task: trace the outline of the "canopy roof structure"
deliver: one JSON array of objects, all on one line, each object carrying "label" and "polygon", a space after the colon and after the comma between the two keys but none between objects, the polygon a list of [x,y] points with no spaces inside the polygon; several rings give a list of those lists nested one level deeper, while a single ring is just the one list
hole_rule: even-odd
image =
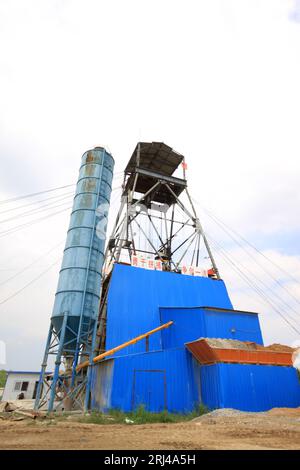
[{"label": "canopy roof structure", "polygon": [[180,154],[162,142],[153,142],[149,143],[145,142],[139,142],[137,145],[129,161],[125,170],[126,175],[132,173],[136,167],[139,167],[148,170],[158,172],[162,175],[171,176],[176,170],[180,164],[184,161],[184,156]]},{"label": "canopy roof structure", "polygon": [[[141,194],[147,194],[147,198],[143,203],[149,207],[152,202],[156,202],[169,205],[176,203],[176,199],[182,192],[185,188],[187,184],[185,179],[174,177],[173,174],[184,160],[184,156],[178,153],[164,143],[158,142],[147,143],[145,142],[140,142],[137,145],[129,161],[125,170],[125,175],[127,178],[125,188],[125,192],[132,191]],[[164,182],[168,184],[172,191],[170,191]],[[153,187],[160,180],[160,184]]]}]

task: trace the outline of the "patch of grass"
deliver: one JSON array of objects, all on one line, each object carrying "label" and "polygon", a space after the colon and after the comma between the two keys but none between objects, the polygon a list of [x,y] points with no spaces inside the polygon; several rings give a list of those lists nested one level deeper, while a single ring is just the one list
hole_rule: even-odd
[{"label": "patch of grass", "polygon": [[111,409],[108,414],[102,413],[94,410],[91,414],[78,419],[81,422],[95,424],[134,424],[138,425],[142,424],[161,423],[175,423],[189,421],[194,418],[209,412],[208,408],[203,405],[199,405],[194,411],[186,414],[174,413],[169,413],[167,410],[157,413],[148,412],[142,404],[134,411],[126,413],[117,409]]},{"label": "patch of grass", "polygon": [[199,404],[191,414],[193,419],[194,418],[201,416],[210,412],[211,411],[207,406],[203,404]]},{"label": "patch of grass", "polygon": [[0,370],[0,388],[4,388],[5,386],[7,374],[5,370]]},{"label": "patch of grass", "polygon": [[[107,415],[103,413],[95,411],[94,411],[90,414],[83,417],[79,417],[78,420],[78,421],[82,423],[97,424],[111,424]],[[75,420],[77,420],[76,417]]]}]

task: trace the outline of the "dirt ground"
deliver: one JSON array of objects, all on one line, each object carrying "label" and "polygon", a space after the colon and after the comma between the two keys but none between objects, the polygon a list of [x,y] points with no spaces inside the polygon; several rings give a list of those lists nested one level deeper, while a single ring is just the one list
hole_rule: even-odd
[{"label": "dirt ground", "polygon": [[65,420],[32,420],[14,421],[10,419],[0,419],[0,449],[94,449],[117,450],[135,450],[139,449],[152,450],[164,449],[169,450],[228,449],[300,449],[300,408],[296,409],[274,409],[266,413],[243,413],[232,410],[218,410],[188,422],[171,424],[153,424],[137,425],[115,424],[103,425],[78,423],[75,416]]}]

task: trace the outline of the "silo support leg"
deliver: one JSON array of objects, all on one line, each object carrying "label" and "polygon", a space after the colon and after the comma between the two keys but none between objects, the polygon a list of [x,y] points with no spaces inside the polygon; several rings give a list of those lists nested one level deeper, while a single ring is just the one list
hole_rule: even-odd
[{"label": "silo support leg", "polygon": [[65,312],[62,326],[58,351],[56,357],[55,364],[55,368],[50,393],[50,397],[48,407],[48,412],[52,411],[55,398],[56,386],[59,375],[59,369],[61,362],[61,357],[63,349],[64,343],[65,334],[66,330],[68,314],[66,313]]},{"label": "silo support leg", "polygon": [[52,335],[53,330],[53,326],[51,322],[50,326],[46,344],[45,351],[42,364],[41,366],[41,370],[36,395],[34,409],[38,411],[39,404],[41,397],[42,387],[44,379],[45,372],[47,365],[48,358]]},{"label": "silo support leg", "polygon": [[94,351],[96,342],[97,328],[97,323],[96,321],[94,326],[92,340],[89,361],[90,364],[87,371],[87,377],[86,390],[84,406],[84,411],[87,412],[89,408],[90,402],[91,381],[92,377],[92,367],[91,365],[93,362]]}]

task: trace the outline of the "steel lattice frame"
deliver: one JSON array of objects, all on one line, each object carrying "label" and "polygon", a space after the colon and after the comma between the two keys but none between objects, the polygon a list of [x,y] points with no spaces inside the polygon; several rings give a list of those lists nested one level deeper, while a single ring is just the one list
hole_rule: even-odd
[{"label": "steel lattice frame", "polygon": [[[37,410],[47,406],[48,411],[60,411],[64,405],[62,398],[58,393],[63,392],[63,398],[70,398],[73,403],[72,408],[76,409],[87,410],[89,405],[88,401],[89,383],[89,376],[90,370],[81,371],[80,374],[76,374],[76,367],[71,367],[69,372],[61,373],[60,368],[63,359],[69,357],[73,359],[76,353],[78,359],[76,364],[94,356],[94,350],[96,331],[96,325],[86,324],[82,323],[81,328],[77,334],[80,336],[80,347],[78,352],[76,348],[67,349],[68,343],[74,342],[73,338],[68,342],[63,341],[67,331],[73,334],[76,334],[67,323],[68,314],[66,313],[60,330],[56,332],[52,324],[50,326],[36,395],[35,404],[35,409]],[[46,372],[49,356],[55,356],[55,366],[53,375],[49,377]],[[83,330],[84,326],[87,326],[84,333]]]},{"label": "steel lattice frame", "polygon": [[[172,187],[172,179],[152,172],[153,186],[139,198],[134,198],[136,185],[139,177],[139,172],[137,168],[133,185],[128,187],[125,174],[123,186],[124,190],[121,197],[121,203],[114,227],[107,246],[105,257],[105,268],[108,273],[113,263],[124,260],[124,256],[131,261],[133,255],[141,253],[147,256],[151,255],[163,261],[165,270],[180,272],[180,264],[193,244],[192,256],[195,266],[199,266],[200,239],[202,239],[216,277],[220,278],[219,272],[208,242],[188,190],[186,178],[180,180],[183,190],[181,196],[177,196]],[[162,187],[166,188],[172,197],[173,203],[169,205],[149,204]],[[174,239],[184,228],[189,228],[190,233],[185,236],[179,246],[174,247]],[[141,247],[135,234],[135,228],[141,234],[150,246],[150,250],[146,250]],[[143,220],[146,216],[156,236],[155,241],[143,227]],[[159,219],[164,221],[165,235],[160,234],[154,220]],[[176,220],[175,213],[176,208],[180,209],[182,216],[182,220]],[[153,211],[159,211],[161,216],[154,215]],[[175,253],[180,252],[180,257],[176,260]],[[183,194],[187,199],[187,203],[183,203]],[[174,231],[176,225],[180,227]]]},{"label": "steel lattice frame", "polygon": [[[200,262],[200,241],[203,240],[204,249],[210,261],[216,279],[220,279],[220,275],[208,242],[187,187],[185,164],[183,160],[183,178],[179,179],[154,172],[141,170],[139,166],[139,147],[138,145],[136,165],[130,174],[124,174],[123,188],[120,205],[111,235],[108,241],[105,256],[103,280],[106,287],[103,291],[99,314],[97,337],[97,352],[101,353],[105,350],[107,293],[109,289],[110,275],[114,263],[123,262],[131,262],[133,255],[140,254],[162,260],[165,271],[180,272],[180,265],[190,251],[191,263],[198,267]],[[152,181],[152,186],[143,194],[137,195],[135,191],[140,177],[146,174]],[[162,190],[167,190],[173,203],[159,205],[152,202]],[[156,237],[151,237],[150,233],[146,231],[144,220],[148,222]],[[184,235],[179,245],[175,243],[175,238],[187,229],[188,233]],[[160,220],[164,227],[164,234],[160,233],[155,220]],[[173,185],[179,185],[182,189],[180,196],[176,195]],[[140,234],[148,245],[148,250],[141,246]],[[182,201],[185,196],[186,202]]]}]

